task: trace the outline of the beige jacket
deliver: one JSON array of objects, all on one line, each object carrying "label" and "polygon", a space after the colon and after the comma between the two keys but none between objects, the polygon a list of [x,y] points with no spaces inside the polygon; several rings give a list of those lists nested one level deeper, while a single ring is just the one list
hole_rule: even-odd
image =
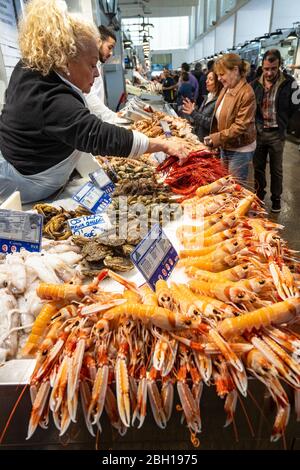
[{"label": "beige jacket", "polygon": [[[256,112],[256,101],[254,92],[252,88],[243,77],[234,88],[226,90],[222,90],[217,100],[212,125],[212,132],[209,137],[211,138],[214,148],[219,147],[226,149],[238,148],[249,145],[256,140],[255,114]],[[221,103],[226,92],[218,122],[215,116],[217,110]]]}]

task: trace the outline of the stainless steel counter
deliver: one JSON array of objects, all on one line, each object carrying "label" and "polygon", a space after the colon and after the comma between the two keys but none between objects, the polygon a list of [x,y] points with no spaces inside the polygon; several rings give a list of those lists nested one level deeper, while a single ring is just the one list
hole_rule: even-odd
[{"label": "stainless steel counter", "polygon": [[[78,449],[82,450],[93,449],[132,450],[194,450],[190,440],[190,434],[185,425],[180,423],[181,417],[181,412],[176,410],[175,405],[180,402],[175,395],[173,413],[165,431],[158,428],[154,422],[150,407],[148,407],[145,423],[141,429],[131,428],[127,431],[126,435],[122,437],[111,426],[104,411],[101,421],[103,431],[96,439],[89,434],[84,423],[81,409],[79,409],[77,423],[72,423],[66,434],[60,438],[51,418],[49,428],[45,430],[38,428],[30,440],[26,441],[27,428],[29,419],[31,406],[28,389],[27,389],[12,419],[2,443],[0,450],[9,449]],[[223,408],[224,401],[217,397],[213,386],[204,388],[201,404],[202,425],[203,431],[198,435],[200,442],[200,449],[224,449],[241,450],[267,449],[274,450],[283,449],[283,440],[273,443],[269,441],[275,413],[274,401],[265,397],[265,387],[256,381],[250,380],[250,396],[242,400],[254,432],[254,437],[252,437],[247,420],[241,406],[238,402],[235,418],[238,442],[236,438],[233,425],[224,429],[225,415]],[[1,433],[16,401],[22,390],[23,386],[10,386],[0,386],[0,427]],[[286,434],[286,445],[288,449],[300,448],[300,428],[292,411]],[[251,395],[255,396],[256,404],[251,400]]]}]

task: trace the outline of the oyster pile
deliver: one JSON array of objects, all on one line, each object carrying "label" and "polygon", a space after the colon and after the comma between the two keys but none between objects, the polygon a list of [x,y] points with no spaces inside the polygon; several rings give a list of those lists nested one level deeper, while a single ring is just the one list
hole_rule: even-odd
[{"label": "oyster pile", "polygon": [[[131,270],[134,266],[130,259],[130,255],[134,249],[134,245],[129,243],[130,239],[128,240],[119,238],[112,230],[111,232],[107,232],[103,235],[89,239],[84,237],[80,237],[74,236],[72,239],[75,244],[81,248],[81,255],[83,256],[83,260],[81,264],[81,271],[84,276],[95,276],[102,268],[106,267],[116,271],[125,272]],[[134,242],[140,241],[140,239],[135,239]]]},{"label": "oyster pile", "polygon": [[[114,172],[116,177],[115,190],[112,196],[112,203],[109,207],[107,213],[113,226],[124,228],[127,222],[133,223],[132,219],[137,219],[141,227],[139,235],[145,236],[148,231],[155,223],[161,223],[168,222],[176,217],[176,213],[179,208],[177,201],[177,197],[170,191],[169,187],[159,181],[155,166],[143,163],[135,160],[110,157],[108,162],[101,160],[101,164],[104,170]],[[128,234],[132,234],[132,230],[128,230]],[[133,235],[126,235],[130,237]]]},{"label": "oyster pile", "polygon": [[155,166],[148,159],[148,162],[135,159],[118,157],[105,157],[97,156],[96,159],[105,172],[106,171],[113,181],[116,182],[123,179],[144,178],[153,178],[155,171]]}]

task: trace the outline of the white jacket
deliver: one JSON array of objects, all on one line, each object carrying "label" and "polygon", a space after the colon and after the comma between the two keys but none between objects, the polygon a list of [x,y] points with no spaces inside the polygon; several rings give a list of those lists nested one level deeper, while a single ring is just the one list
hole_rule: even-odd
[{"label": "white jacket", "polygon": [[98,63],[99,76],[95,80],[93,85],[89,93],[84,95],[90,112],[98,117],[103,121],[113,124],[119,125],[123,124],[128,123],[128,121],[118,116],[118,114],[109,109],[105,104],[105,95],[101,64]]},{"label": "white jacket", "polygon": [[[128,123],[128,121],[118,116],[118,114],[112,111],[104,104],[105,98],[104,86],[102,72],[102,68],[100,63],[98,63],[99,77],[96,78],[90,92],[84,95],[86,102],[90,112],[102,120],[111,124],[117,125],[121,126]],[[131,151],[128,157],[135,157],[141,155],[147,151],[149,143],[149,138],[143,134],[139,132],[133,130],[133,143]]]}]

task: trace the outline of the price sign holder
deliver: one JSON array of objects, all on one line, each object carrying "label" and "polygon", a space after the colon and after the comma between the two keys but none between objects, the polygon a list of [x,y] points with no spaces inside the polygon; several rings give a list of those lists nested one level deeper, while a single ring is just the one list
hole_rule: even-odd
[{"label": "price sign holder", "polygon": [[99,188],[101,190],[108,194],[110,194],[114,191],[115,187],[114,183],[111,180],[103,169],[99,169],[99,170],[89,174],[89,176],[93,184]]},{"label": "price sign holder", "polygon": [[32,252],[40,251],[41,247],[43,220],[43,215],[28,212],[0,209],[0,252],[8,254],[7,253],[19,252],[22,248]]},{"label": "price sign holder", "polygon": [[108,194],[97,187],[91,182],[87,182],[72,198],[84,207],[91,211],[93,214],[104,212],[109,205],[111,204],[112,200]]},{"label": "price sign holder", "polygon": [[169,277],[179,259],[176,251],[172,244],[163,231],[160,225],[156,224],[148,233],[144,239],[140,242],[130,256],[133,263],[141,273],[153,290],[155,290],[155,285],[157,280],[161,279],[165,280]]}]

